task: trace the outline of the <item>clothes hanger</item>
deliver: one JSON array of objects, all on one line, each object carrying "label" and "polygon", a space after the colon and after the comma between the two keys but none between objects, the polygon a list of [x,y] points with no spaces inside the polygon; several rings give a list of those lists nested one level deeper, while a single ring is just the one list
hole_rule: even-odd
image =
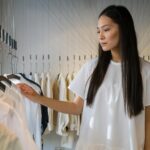
[{"label": "clothes hanger", "polygon": [[5,81],[10,87],[12,84],[12,82],[8,79],[5,77],[1,75],[0,76],[0,81]]},{"label": "clothes hanger", "polygon": [[0,91],[1,89],[4,93],[6,88],[6,87],[1,81],[0,84]]},{"label": "clothes hanger", "polygon": [[10,79],[16,79],[20,80],[20,77],[14,74],[7,75],[7,78]]}]

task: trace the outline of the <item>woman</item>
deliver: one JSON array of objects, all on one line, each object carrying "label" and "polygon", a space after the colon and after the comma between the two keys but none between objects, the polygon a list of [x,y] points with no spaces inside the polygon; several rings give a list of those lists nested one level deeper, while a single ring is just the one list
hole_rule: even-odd
[{"label": "woman", "polygon": [[138,55],[137,42],[133,20],[131,15],[125,7],[112,5],[104,9],[99,16],[97,30],[99,41],[99,57],[85,64],[80,71],[69,87],[77,96],[73,102],[65,102],[59,101],[38,95],[32,88],[24,84],[19,84],[18,86],[21,90],[23,94],[33,101],[41,104],[61,112],[72,114],[79,114],[83,113],[80,134],[79,139],[76,146],[76,150],[146,150],[150,149],[150,131],[150,120],[148,116],[150,115],[150,94],[148,94],[150,91],[150,64],[140,59]]}]

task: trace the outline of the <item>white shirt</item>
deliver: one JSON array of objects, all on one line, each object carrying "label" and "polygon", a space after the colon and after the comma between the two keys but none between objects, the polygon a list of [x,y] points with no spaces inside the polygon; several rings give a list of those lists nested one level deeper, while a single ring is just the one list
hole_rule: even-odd
[{"label": "white shirt", "polygon": [[[124,110],[124,104],[122,86],[121,63],[116,63],[111,61],[102,84],[98,90],[94,100],[93,106],[89,107],[86,104],[86,98],[88,90],[89,84],[89,78],[97,64],[97,58],[84,65],[73,82],[71,84],[69,88],[73,91],[79,96],[85,100],[84,102],[82,122],[81,127],[79,139],[76,146],[76,150],[135,150],[143,150],[144,145],[145,129],[145,110],[141,112],[141,114],[131,119],[127,115]],[[150,105],[150,93],[149,95],[150,87],[150,64],[145,62],[141,59],[142,69],[143,84],[144,90],[144,95],[143,102],[144,106]],[[87,87],[86,85],[87,82]]]}]

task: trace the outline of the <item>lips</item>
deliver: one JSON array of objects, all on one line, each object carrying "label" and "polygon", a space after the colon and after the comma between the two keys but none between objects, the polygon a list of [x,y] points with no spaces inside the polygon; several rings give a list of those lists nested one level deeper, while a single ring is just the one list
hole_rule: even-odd
[{"label": "lips", "polygon": [[108,43],[101,43],[101,46],[104,46]]}]

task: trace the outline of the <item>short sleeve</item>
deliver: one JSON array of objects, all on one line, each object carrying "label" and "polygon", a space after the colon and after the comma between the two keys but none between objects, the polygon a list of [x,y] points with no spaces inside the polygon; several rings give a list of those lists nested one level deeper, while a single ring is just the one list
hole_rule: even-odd
[{"label": "short sleeve", "polygon": [[92,60],[83,65],[79,72],[77,74],[73,81],[71,82],[68,88],[75,94],[78,96],[79,96],[84,100],[86,99],[86,95],[88,88],[89,85],[88,85],[90,77],[95,67],[97,60],[97,58],[96,58]]},{"label": "short sleeve", "polygon": [[74,93],[78,96],[79,96],[83,99],[85,100],[85,90],[87,78],[87,73],[88,65],[86,64],[82,66],[82,67],[73,80],[70,84],[68,88]]}]

